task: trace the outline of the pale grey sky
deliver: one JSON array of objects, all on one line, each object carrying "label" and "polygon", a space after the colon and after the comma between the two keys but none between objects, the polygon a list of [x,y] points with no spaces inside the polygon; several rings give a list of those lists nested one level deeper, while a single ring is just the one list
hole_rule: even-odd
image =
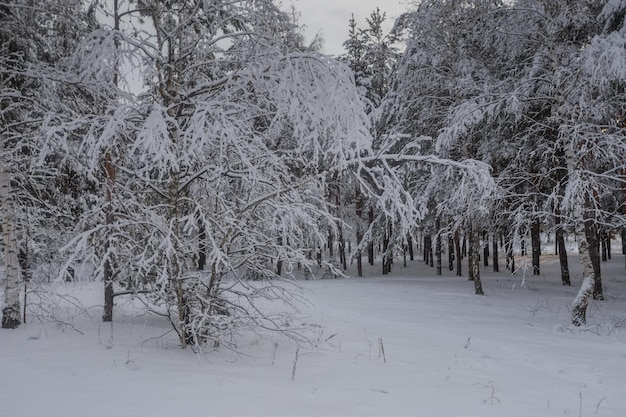
[{"label": "pale grey sky", "polygon": [[410,6],[411,0],[283,0],[283,4],[288,6],[292,3],[301,15],[301,23],[307,26],[306,37],[310,41],[317,32],[321,32],[325,40],[324,53],[336,55],[344,52],[342,45],[348,36],[348,21],[353,13],[359,27],[365,28],[365,19],[378,6],[382,12],[387,12],[386,30],[390,29],[395,19]]}]

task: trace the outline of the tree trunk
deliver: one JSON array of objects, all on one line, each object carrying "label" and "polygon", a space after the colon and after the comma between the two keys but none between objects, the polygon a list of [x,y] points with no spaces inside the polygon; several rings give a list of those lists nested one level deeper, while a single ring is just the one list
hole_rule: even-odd
[{"label": "tree trunk", "polygon": [[106,179],[106,204],[104,209],[105,215],[105,225],[107,229],[106,233],[105,252],[105,258],[103,271],[104,291],[104,306],[102,318],[103,322],[111,322],[113,318],[114,292],[113,283],[114,278],[112,270],[110,248],[110,230],[113,223],[113,199],[114,187],[116,176],[116,168],[112,160],[111,154],[106,152],[104,164]]},{"label": "tree trunk", "polygon": [[562,285],[571,286],[569,271],[568,261],[563,228],[561,223],[561,219],[560,212],[556,209],[555,220],[556,230],[555,234],[555,238],[558,250],[561,271]]},{"label": "tree trunk", "polygon": [[483,245],[484,243],[483,252],[483,256],[484,266],[487,267],[489,266],[489,237],[488,232],[484,231],[483,234]]},{"label": "tree trunk", "polygon": [[470,255],[470,263],[469,267],[471,272],[470,274],[474,283],[475,294],[480,295],[484,295],[479,271],[480,265],[479,257],[480,247],[480,236],[479,231],[477,225],[473,223],[470,230],[470,249],[469,247]]},{"label": "tree trunk", "polygon": [[467,254],[468,264],[468,281],[474,281],[474,275],[475,271],[474,266],[474,259],[475,253],[473,249],[475,245],[474,244],[474,238],[471,224],[470,224],[466,233],[466,237],[468,241],[469,250]]},{"label": "tree trunk", "polygon": [[432,236],[429,236],[429,245],[428,249],[429,253],[429,265],[430,267],[434,267],[434,250],[433,245],[434,247],[432,240]]},{"label": "tree trunk", "polygon": [[440,232],[440,228],[439,219],[436,222],[436,229],[437,233],[435,239],[435,245],[436,267],[436,275],[438,276],[442,275],[442,246]]},{"label": "tree trunk", "polygon": [[462,259],[468,255],[467,250],[467,237],[465,233],[463,236],[462,242],[461,259]]},{"label": "tree trunk", "polygon": [[207,241],[206,228],[202,219],[199,219],[198,224],[199,229],[198,236],[198,270],[202,271],[205,269],[207,257]]},{"label": "tree trunk", "polygon": [[[282,274],[282,270],[283,262],[281,259],[277,259],[276,266],[276,272],[277,276],[281,276]],[[283,245],[283,240],[282,236],[279,236],[277,240],[277,243],[279,247]]]},{"label": "tree trunk", "polygon": [[363,233],[361,224],[363,212],[362,207],[363,205],[360,188],[357,185],[355,192],[356,202],[355,206],[356,216],[356,223],[357,221],[356,229],[357,251],[356,255],[357,259],[357,277],[363,277],[362,260],[362,254],[360,249],[363,237]]},{"label": "tree trunk", "polygon": [[579,203],[574,210],[575,233],[578,244],[579,258],[582,268],[583,278],[581,286],[577,295],[572,304],[572,323],[576,326],[586,324],[586,313],[589,302],[593,294],[595,286],[595,277],[593,265],[590,254],[589,245],[586,235],[585,221],[582,212],[582,208]]},{"label": "tree trunk", "polygon": [[515,233],[508,233],[507,237],[505,241],[506,263],[506,269],[511,271],[511,274],[514,274],[516,271],[515,263],[514,248],[514,239]]},{"label": "tree trunk", "polygon": [[594,284],[593,299],[598,300],[604,300],[602,288],[601,273],[601,267],[598,238],[597,225],[595,224],[593,219],[585,219],[584,224],[585,230],[585,234],[587,241],[589,250],[589,254],[591,261],[594,274]]},{"label": "tree trunk", "polygon": [[414,259],[414,254],[413,241],[410,233],[407,236],[407,242],[409,254],[409,258],[412,262]]},{"label": "tree trunk", "polygon": [[5,266],[4,299],[4,307],[2,311],[2,328],[11,329],[15,329],[21,324],[20,303],[20,283],[19,262],[17,250],[17,245],[15,225],[15,218],[11,194],[10,174],[7,170],[3,160],[0,169],[0,206],[2,217],[2,228],[4,247]]},{"label": "tree trunk", "polygon": [[493,259],[492,257],[493,265],[493,272],[499,272],[499,261],[498,256],[499,258],[498,249],[498,245],[497,232],[494,231],[493,235],[492,246],[492,253]]},{"label": "tree trunk", "polygon": [[[105,259],[103,269],[104,293],[103,322],[111,322],[113,318],[114,293],[113,282],[113,274],[111,262],[110,246],[111,242],[111,228],[113,224],[113,197],[116,174],[116,168],[113,162],[113,157],[110,151],[106,151],[104,155],[104,161],[106,202],[104,207],[106,235],[105,248]],[[117,57],[120,47],[119,42],[119,38],[116,37],[114,44],[116,57],[114,63],[115,71],[113,77],[113,83],[117,86],[119,82],[119,61]],[[113,0],[114,31],[119,31],[121,18],[119,8],[119,0]]]},{"label": "tree trunk", "polygon": [[454,271],[455,252],[454,243],[454,239],[453,235],[449,233],[448,236],[448,243],[447,247],[448,251],[448,268],[450,272]]},{"label": "tree trunk", "polygon": [[337,224],[339,247],[338,249],[339,253],[339,261],[344,271],[347,269],[345,242],[343,234],[343,224],[341,206],[341,190],[339,181],[337,180],[335,199],[337,213],[336,214],[337,219]]},{"label": "tree trunk", "polygon": [[332,230],[330,230],[328,231],[327,240],[327,245],[329,253],[329,259],[332,259],[334,256],[333,244],[334,242]]},{"label": "tree trunk", "polygon": [[532,259],[533,275],[540,275],[540,255],[541,251],[540,232],[540,223],[539,219],[535,219],[531,225],[531,243]]},{"label": "tree trunk", "polygon": [[[368,247],[368,263],[373,266],[374,264],[374,245],[373,240],[369,242]],[[370,207],[368,214],[368,219],[370,227],[374,221],[374,213],[373,208]]]},{"label": "tree trunk", "polygon": [[458,228],[455,232],[454,237],[454,247],[456,255],[456,275],[458,276],[462,276],[462,260],[461,251],[460,238]]},{"label": "tree trunk", "polygon": [[622,252],[624,256],[625,264],[625,269],[626,267],[626,227],[623,227],[621,231],[622,248]]},{"label": "tree trunk", "polygon": [[383,244],[382,253],[382,274],[385,275],[389,273],[389,264],[388,260],[389,254],[388,254],[390,238],[389,233],[390,232],[386,229],[384,232]]},{"label": "tree trunk", "polygon": [[407,248],[406,244],[403,244],[403,265],[405,269],[407,266]]},{"label": "tree trunk", "polygon": [[607,240],[607,234],[604,227],[602,227],[600,232],[599,233],[601,245],[601,260],[605,263],[608,259]]}]

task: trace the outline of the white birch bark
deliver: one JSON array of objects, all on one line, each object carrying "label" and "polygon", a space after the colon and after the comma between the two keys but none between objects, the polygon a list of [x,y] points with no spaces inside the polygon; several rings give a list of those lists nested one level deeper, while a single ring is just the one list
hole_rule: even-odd
[{"label": "white birch bark", "polygon": [[580,186],[581,182],[576,165],[576,157],[573,138],[569,136],[566,140],[565,154],[568,171],[569,183],[569,193],[574,201],[570,203],[573,208],[572,217],[574,223],[576,240],[578,245],[579,259],[582,269],[582,282],[578,293],[572,303],[572,324],[579,326],[586,323],[586,313],[589,302],[593,294],[595,283],[595,276],[591,259],[588,242],[586,238],[584,216],[584,201],[582,201]]},{"label": "white birch bark", "polygon": [[2,328],[16,328],[20,323],[20,273],[17,252],[17,245],[16,241],[13,206],[10,197],[11,193],[10,184],[10,175],[2,161],[0,168],[0,212],[2,216],[2,222],[5,262],[5,274],[4,305],[2,313]]},{"label": "white birch bark", "polygon": [[589,250],[589,246],[586,238],[582,206],[580,203],[575,206],[573,216],[575,224],[575,231],[576,239],[578,244],[579,258],[582,267],[583,277],[580,289],[572,304],[572,322],[576,327],[586,323],[586,311],[590,300],[592,296],[595,285],[595,276]]}]

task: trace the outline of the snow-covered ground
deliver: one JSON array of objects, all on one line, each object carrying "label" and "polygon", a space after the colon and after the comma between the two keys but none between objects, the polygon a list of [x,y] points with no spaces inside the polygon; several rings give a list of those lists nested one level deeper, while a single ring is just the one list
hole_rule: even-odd
[{"label": "snow-covered ground", "polygon": [[368,277],[319,280],[302,282],[311,304],[302,308],[302,315],[317,346],[300,346],[286,339],[251,336],[239,342],[237,353],[226,349],[205,351],[201,356],[178,348],[175,336],[157,337],[169,331],[169,325],[157,317],[135,315],[130,307],[118,305],[114,325],[100,323],[101,285],[84,283],[68,284],[60,290],[79,299],[89,312],[57,324],[33,322],[16,330],[0,330],[0,417],[199,416],[233,417],[382,416],[398,417],[477,416],[485,417],[574,416],[626,417],[626,276],[623,255],[603,264],[606,302],[592,302],[588,327],[580,329],[569,326],[569,307],[579,285],[579,267],[574,257],[570,262],[574,287],[561,287],[557,259],[553,256],[542,257],[542,276],[482,271],[486,296],[474,296],[472,284],[446,270],[440,278],[420,261],[410,262],[407,269],[397,264],[390,276],[377,276],[378,268],[367,271]]}]

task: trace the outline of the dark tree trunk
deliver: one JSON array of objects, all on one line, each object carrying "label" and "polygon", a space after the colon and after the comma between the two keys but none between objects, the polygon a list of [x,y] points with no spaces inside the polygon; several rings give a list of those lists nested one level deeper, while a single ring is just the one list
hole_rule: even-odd
[{"label": "dark tree trunk", "polygon": [[489,247],[489,237],[488,232],[484,231],[483,234],[483,245],[484,243],[483,252],[483,256],[484,266],[487,267],[489,266],[489,258],[490,254]]},{"label": "dark tree trunk", "polygon": [[328,232],[327,239],[327,243],[329,254],[329,258],[332,259],[334,255],[333,245],[334,241],[332,232],[330,229]]},{"label": "dark tree trunk", "polygon": [[409,254],[409,258],[412,262],[414,259],[414,252],[412,236],[409,233],[407,236],[407,242]]},{"label": "dark tree trunk", "polygon": [[360,189],[358,185],[355,191],[356,203],[355,205],[356,209],[356,218],[357,224],[356,229],[357,251],[356,255],[357,261],[357,273],[358,277],[363,277],[362,260],[362,254],[360,249],[363,237],[363,233],[361,224],[363,213],[363,203]]},{"label": "dark tree trunk", "polygon": [[387,268],[387,252],[389,241],[386,233],[386,231],[383,239],[382,256],[382,263],[381,261],[382,267],[382,274],[385,275],[388,273]]},{"label": "dark tree trunk", "polygon": [[555,224],[556,228],[555,237],[560,263],[561,271],[562,285],[571,286],[568,261],[563,228],[562,226],[560,212],[556,209],[555,220]]},{"label": "dark tree trunk", "polygon": [[448,267],[449,271],[454,271],[455,252],[454,243],[454,239],[453,235],[449,233],[448,236],[448,246],[447,244],[448,252]]},{"label": "dark tree trunk", "polygon": [[499,272],[499,260],[498,245],[497,232],[494,232],[493,237],[492,243],[493,269],[494,272]]},{"label": "dark tree trunk", "polygon": [[429,240],[429,248],[428,246],[429,254],[429,265],[430,267],[434,267],[435,262],[434,257],[434,250],[433,246],[432,237],[430,237]]},{"label": "dark tree trunk", "polygon": [[340,261],[342,265],[343,271],[347,270],[346,248],[346,246],[345,241],[342,236],[339,244],[340,244],[339,248],[340,254]]},{"label": "dark tree trunk", "polygon": [[384,232],[383,238],[382,259],[382,269],[383,275],[387,275],[390,271],[389,264],[389,242],[390,236],[389,229],[386,228]]},{"label": "dark tree trunk", "polygon": [[[469,249],[467,257],[468,261],[468,281],[474,281],[474,275],[475,271],[474,266],[474,257],[477,257],[473,247],[477,245],[474,244],[474,238],[471,225],[469,225],[467,229],[466,236],[468,243],[467,245]],[[478,263],[478,260],[475,262]]]},{"label": "dark tree trunk", "polygon": [[435,245],[436,267],[436,275],[442,275],[442,245],[440,232],[440,228],[439,219],[436,222],[436,230]]},{"label": "dark tree trunk", "polygon": [[198,249],[198,270],[202,271],[205,269],[207,257],[206,251],[207,249],[207,242],[206,229],[203,221],[199,218],[198,223],[199,230],[198,237],[199,246]]},{"label": "dark tree trunk", "polygon": [[585,229],[585,234],[589,248],[589,256],[590,256],[594,275],[594,279],[593,300],[604,300],[601,277],[601,268],[597,227],[592,219],[586,219],[584,223]]},{"label": "dark tree trunk", "polygon": [[406,268],[407,266],[407,246],[405,243],[403,246],[403,267]]},{"label": "dark tree trunk", "polygon": [[539,219],[535,219],[531,225],[531,241],[532,259],[533,275],[540,275],[540,255],[541,251],[540,232],[540,224]]},{"label": "dark tree trunk", "polygon": [[113,280],[113,273],[111,264],[109,251],[110,239],[110,229],[113,223],[113,191],[116,175],[116,168],[112,160],[111,153],[106,153],[104,164],[106,179],[106,194],[105,217],[105,224],[108,230],[105,245],[105,249],[106,257],[103,270],[104,292],[104,306],[102,318],[103,322],[111,322],[113,318],[114,295]]},{"label": "dark tree trunk", "polygon": [[[282,267],[283,263],[281,259],[278,259],[276,265],[276,274],[279,276],[283,275],[282,274]],[[277,239],[278,246],[282,246],[283,242],[282,236]]]},{"label": "dark tree trunk", "polygon": [[513,234],[509,234],[505,242],[506,262],[506,269],[511,271],[511,273],[515,273],[515,260],[513,250]]},{"label": "dark tree trunk", "polygon": [[624,257],[625,261],[625,266],[626,268],[626,227],[623,227],[621,231],[622,249],[622,254],[625,255]]},{"label": "dark tree trunk", "polygon": [[462,262],[461,249],[459,232],[460,231],[456,230],[454,236],[454,247],[456,255],[456,275],[458,276],[462,276]]},{"label": "dark tree trunk", "polygon": [[430,249],[431,244],[430,242],[431,238],[429,234],[424,234],[423,239],[423,258],[424,262],[428,265],[430,261],[429,257],[431,252]]},{"label": "dark tree trunk", "polygon": [[383,256],[382,257],[382,274],[384,275],[388,274],[391,270],[391,252],[390,248],[391,228],[390,224],[386,231],[385,229],[384,235],[382,251]]},{"label": "dark tree trunk", "polygon": [[555,234],[555,242],[554,251],[554,255],[559,255],[558,243],[558,239],[556,235],[556,231]]},{"label": "dark tree trunk", "polygon": [[341,206],[341,190],[339,181],[337,180],[336,186],[335,199],[335,204],[337,212],[336,214],[337,220],[338,241],[339,245],[338,249],[339,253],[339,261],[344,271],[347,269],[345,242],[343,234],[343,226]]},{"label": "dark tree trunk", "polygon": [[[368,247],[368,263],[373,266],[374,264],[374,244],[373,240],[369,242]],[[368,214],[368,219],[370,227],[374,221],[374,213],[373,208],[370,207]]]}]

